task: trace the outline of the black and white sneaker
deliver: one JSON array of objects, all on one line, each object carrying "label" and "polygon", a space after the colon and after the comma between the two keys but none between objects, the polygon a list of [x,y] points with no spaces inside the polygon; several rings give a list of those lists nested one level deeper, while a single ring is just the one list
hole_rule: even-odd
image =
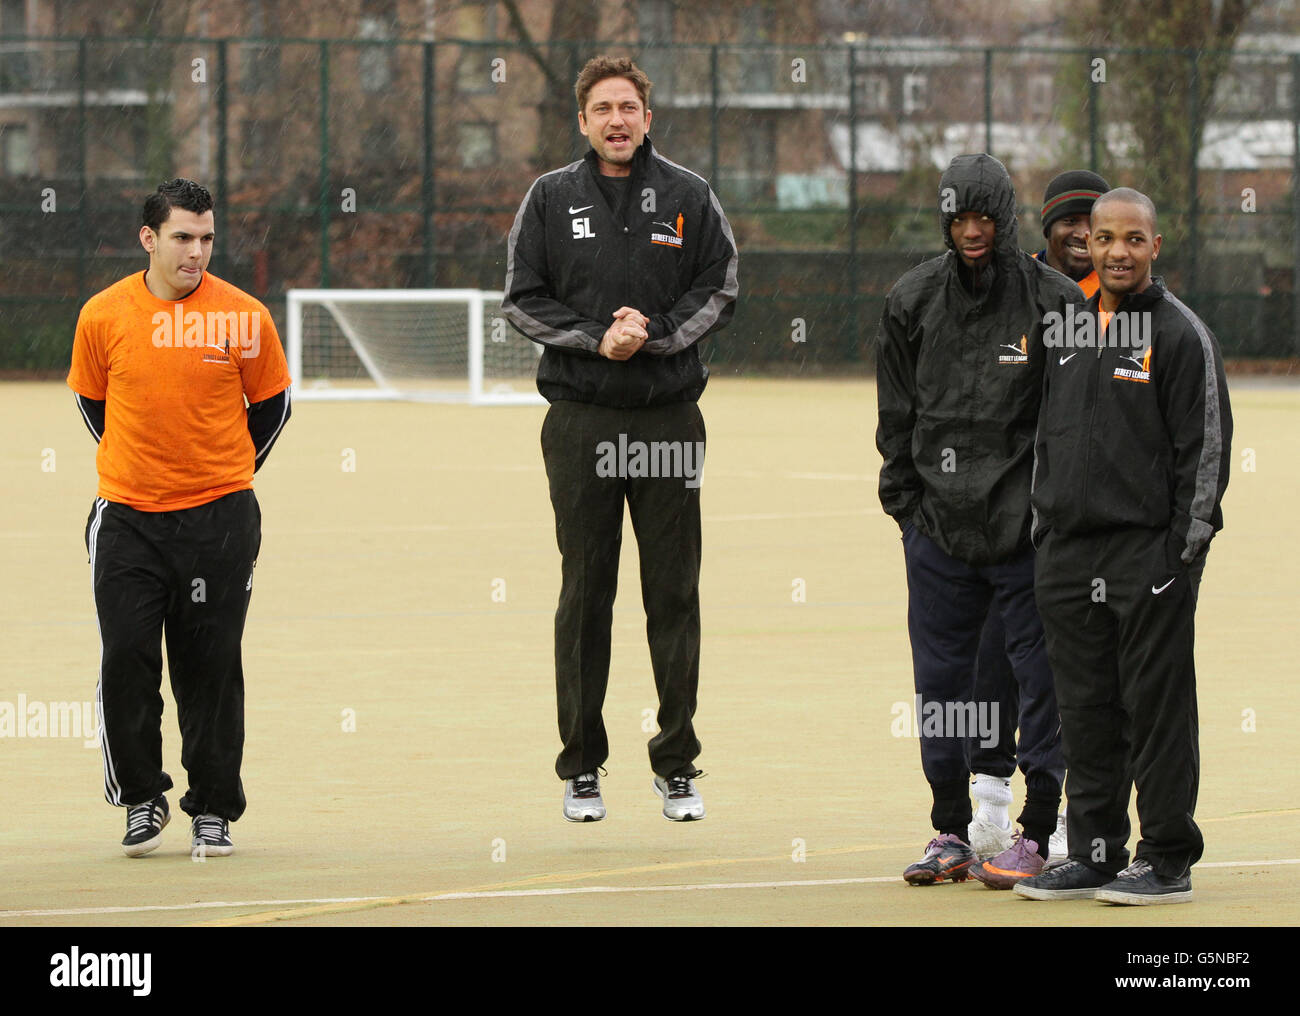
[{"label": "black and white sneaker", "polygon": [[1158,874],[1149,862],[1139,858],[1117,875],[1114,880],[1096,891],[1095,900],[1114,904],[1137,905],[1170,904],[1191,902],[1193,897],[1189,873],[1178,877],[1169,877]]},{"label": "black and white sneaker", "polygon": [[1094,899],[1099,888],[1111,882],[1114,876],[1091,868],[1081,862],[1067,858],[1064,862],[1050,869],[1044,868],[1043,872],[1035,876],[1018,881],[1012,888],[1015,893],[1030,899],[1051,901],[1058,900]]},{"label": "black and white sneaker", "polygon": [[214,856],[228,856],[234,853],[234,847],[229,834],[229,823],[225,818],[210,814],[202,814],[192,819],[192,854],[199,857]]},{"label": "black and white sneaker", "polygon": [[148,853],[160,845],[162,829],[166,826],[170,819],[168,802],[163,794],[154,799],[139,805],[129,807],[127,813],[127,831],[122,843],[123,852],[129,857],[137,857]]},{"label": "black and white sneaker", "polygon": [[705,774],[697,770],[687,774],[682,774],[665,779],[656,775],[654,779],[654,791],[663,801],[663,814],[665,818],[674,821],[691,821],[703,819],[706,815],[702,798],[694,784],[694,778]]}]

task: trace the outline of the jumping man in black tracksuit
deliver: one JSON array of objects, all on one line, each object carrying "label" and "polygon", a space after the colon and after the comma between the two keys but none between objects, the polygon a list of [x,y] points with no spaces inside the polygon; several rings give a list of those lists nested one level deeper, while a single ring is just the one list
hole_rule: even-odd
[{"label": "jumping man in black tracksuit", "polygon": [[609,752],[602,712],[610,659],[610,632],[625,499],[628,504],[640,551],[642,596],[658,697],[660,733],[649,742],[650,759],[665,817],[676,821],[703,818],[705,809],[693,782],[700,745],[693,728],[699,663],[700,474],[706,434],[697,403],[708,377],[695,343],[730,320],[737,291],[737,254],[731,228],[705,180],[660,156],[648,140],[650,80],[629,60],[597,57],[585,66],[576,83],[580,128],[593,146],[584,159],[538,178],[525,197],[510,234],[504,311],[516,329],[545,347],[538,369],[538,388],[551,404],[542,431],[542,443],[563,566],[562,588],[555,621],[555,660],[559,723],[563,746],[555,770],[566,783],[564,816],[571,821],[596,821],[606,815],[597,775]]},{"label": "jumping man in black tracksuit", "polygon": [[[1019,821],[1025,833],[996,861],[1001,888],[1025,870],[1041,870],[1060,800],[1063,773],[1056,706],[1041,624],[1033,600],[1033,550],[1029,541],[1031,467],[1045,353],[1042,339],[1046,315],[1082,298],[1075,283],[1018,248],[1014,189],[1004,166],[981,153],[956,157],[940,182],[940,213],[947,254],[928,260],[902,277],[888,295],[880,327],[877,356],[881,504],[902,530],[909,594],[908,619],[921,730],[922,765],[934,799],[930,820],[939,834],[928,843],[925,857],[904,871],[909,884],[965,879],[976,859],[966,839],[971,816],[967,739],[977,646],[991,602],[1002,617],[1008,655],[1020,689],[1020,762],[1026,778],[1026,802]],[[939,729],[926,719],[939,710]]]},{"label": "jumping man in black tracksuit", "polygon": [[[1190,869],[1202,855],[1203,839],[1193,818],[1199,782],[1198,722],[1193,651],[1196,598],[1210,540],[1222,526],[1221,501],[1228,481],[1232,422],[1222,359],[1216,340],[1199,318],[1150,274],[1161,245],[1151,201],[1138,192],[1123,187],[1101,197],[1093,207],[1089,246],[1102,288],[1061,332],[1048,364],[1037,443],[1033,500],[1038,551],[1036,592],[1056,681],[1068,775],[1070,860],[1064,866],[1015,886],[1017,893],[1036,899],[1092,898],[1124,904],[1177,903],[1191,900]],[[1128,868],[1128,801],[1134,783],[1142,837]]]}]

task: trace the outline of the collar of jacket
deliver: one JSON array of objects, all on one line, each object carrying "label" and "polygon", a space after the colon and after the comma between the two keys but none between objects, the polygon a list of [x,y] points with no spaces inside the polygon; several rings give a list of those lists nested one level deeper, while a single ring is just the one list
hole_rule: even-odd
[{"label": "collar of jacket", "polygon": [[[651,157],[655,152],[648,133],[641,144],[634,154],[631,166],[631,178],[635,180],[642,177]],[[599,162],[595,149],[589,146],[588,150],[583,159],[594,179],[601,176]]]},{"label": "collar of jacket", "polygon": [[[1167,290],[1162,277],[1152,276],[1151,283],[1148,287],[1139,293],[1124,295],[1115,312],[1139,310],[1150,307],[1163,298]],[[1101,292],[1100,288],[1088,301],[1086,305],[1090,310],[1099,310]]]}]

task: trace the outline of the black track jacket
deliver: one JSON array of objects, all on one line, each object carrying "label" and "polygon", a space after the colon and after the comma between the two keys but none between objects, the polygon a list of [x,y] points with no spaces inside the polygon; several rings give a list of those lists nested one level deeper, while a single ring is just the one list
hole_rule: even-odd
[{"label": "black track jacket", "polygon": [[[1083,304],[1077,284],[1018,247],[1014,189],[1006,169],[993,157],[981,154],[955,157],[940,181],[940,219],[948,254],[926,261],[903,276],[887,295],[877,342],[878,449],[883,459],[878,493],[884,510],[902,526],[911,522],[953,557],[974,566],[1004,562],[1029,547],[1032,463],[1045,357],[1043,337],[1047,312],[1063,313],[1068,303]],[[976,296],[966,286],[949,230],[957,214],[968,209],[991,215],[995,223],[993,281]]]},{"label": "black track jacket", "polygon": [[[582,159],[538,178],[525,196],[509,236],[503,311],[517,330],[545,347],[538,369],[537,387],[547,401],[570,400],[623,409],[699,399],[709,376],[695,346],[699,339],[730,321],[737,293],[737,251],[732,231],[719,203],[704,179],[656,153],[648,136],[633,157],[626,223],[612,213],[595,179],[599,171],[594,149]],[[649,317],[649,339],[629,360],[616,363],[596,352],[616,309],[631,306]]]},{"label": "black track jacket", "polygon": [[[1123,298],[1106,334],[1096,346],[1060,345],[1050,349],[1037,442],[1033,495],[1035,544],[1049,529],[1069,536],[1124,526],[1168,529],[1170,555],[1188,564],[1201,554],[1223,523],[1221,501],[1229,478],[1232,419],[1220,348],[1210,330],[1156,278],[1146,290]],[[1097,336],[1098,293],[1081,310],[1092,318],[1088,336]],[[1120,314],[1127,315],[1126,345],[1116,345]],[[1136,349],[1132,339],[1140,335],[1147,341]]]}]

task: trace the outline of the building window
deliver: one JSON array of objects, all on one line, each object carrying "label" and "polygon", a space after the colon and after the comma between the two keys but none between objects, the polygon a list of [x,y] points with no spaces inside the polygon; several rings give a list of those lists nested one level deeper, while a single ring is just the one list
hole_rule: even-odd
[{"label": "building window", "polygon": [[272,139],[265,122],[257,119],[246,119],[242,123],[243,142],[241,150],[241,164],[243,171],[251,176],[259,176],[266,168],[266,153],[277,150],[272,147]]},{"label": "building window", "polygon": [[1221,78],[1217,90],[1217,111],[1221,113],[1242,114],[1250,112],[1258,108],[1262,90],[1256,87],[1255,76],[1246,72],[1230,73]]},{"label": "building window", "polygon": [[879,73],[868,73],[860,77],[858,99],[862,113],[871,116],[883,116],[889,112],[889,80],[887,75]]},{"label": "building window", "polygon": [[[463,46],[459,52],[455,69],[456,91],[468,94],[478,94],[493,91],[491,62],[495,55],[488,46]],[[491,42],[497,39],[496,4],[489,2],[472,2],[463,4],[457,11],[455,36],[460,39],[477,42]]]},{"label": "building window", "polygon": [[[240,80],[243,91],[250,94],[264,94],[273,92],[278,88],[280,65],[280,50],[278,46],[247,42],[242,44],[240,49],[241,67]],[[277,0],[249,0],[247,34],[258,39],[278,35],[277,24],[272,8]]]},{"label": "building window", "polygon": [[26,0],[0,0],[0,35],[27,36],[26,9]]},{"label": "building window", "polygon": [[776,140],[775,123],[771,118],[750,121],[740,133],[741,141],[740,164],[738,171],[733,174],[724,174],[724,186],[728,199],[742,205],[756,205],[769,203],[775,199]]},{"label": "building window", "polygon": [[487,123],[464,123],[457,126],[457,150],[461,167],[467,169],[477,169],[491,167],[498,162],[496,131],[495,125]]},{"label": "building window", "polygon": [[1292,88],[1292,75],[1286,71],[1278,75],[1276,81],[1275,102],[1278,112],[1290,112],[1293,103]]},{"label": "building window", "polygon": [[23,124],[0,125],[0,172],[7,177],[18,177],[34,175],[34,168],[29,131],[27,126]]},{"label": "building window", "polygon": [[1051,75],[1043,73],[1030,74],[1027,82],[1028,102],[1028,107],[1031,117],[1040,119],[1050,117],[1053,109],[1054,94],[1053,79]]},{"label": "building window", "polygon": [[773,65],[779,58],[779,54],[767,48],[756,48],[770,42],[770,14],[767,3],[749,3],[740,10],[740,43],[757,47],[751,50],[742,50],[740,57],[741,89],[748,94],[772,93],[774,86]]},{"label": "building window", "polygon": [[379,121],[367,127],[362,134],[361,143],[361,159],[367,166],[376,169],[386,169],[396,167],[398,160],[396,131],[389,121]]},{"label": "building window", "polygon": [[391,85],[394,78],[395,54],[393,45],[378,41],[395,39],[397,32],[397,17],[393,0],[366,0],[362,6],[358,36],[363,40],[378,40],[373,43],[361,46],[358,56],[358,69],[360,84],[366,92],[374,93],[386,91]]},{"label": "building window", "polygon": [[638,62],[653,84],[652,96],[671,97],[673,90],[673,71],[676,55],[665,44],[672,43],[674,36],[674,6],[672,0],[641,0],[636,10],[638,37],[642,47]]},{"label": "building window", "polygon": [[925,74],[907,74],[903,76],[902,87],[902,112],[906,116],[925,111],[928,107],[928,80]]}]

